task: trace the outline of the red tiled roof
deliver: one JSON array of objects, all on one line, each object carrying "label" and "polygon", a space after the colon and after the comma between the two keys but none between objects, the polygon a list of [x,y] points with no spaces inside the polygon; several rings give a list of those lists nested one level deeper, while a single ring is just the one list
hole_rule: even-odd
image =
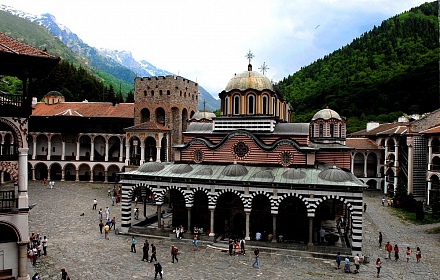
[{"label": "red tiled roof", "polygon": [[49,105],[40,102],[32,109],[32,116],[62,116],[95,117],[120,118],[134,118],[134,103],[124,103],[116,104],[114,107],[112,103],[106,102],[65,102]]},{"label": "red tiled roof", "polygon": [[371,150],[384,149],[379,145],[375,143],[375,142],[368,138],[346,138],[346,146],[356,148],[354,149],[363,150]]},{"label": "red tiled roof", "polygon": [[369,131],[363,130],[349,134],[351,136],[357,137],[362,136],[383,135],[402,134],[407,132],[407,126],[410,122],[396,122],[392,123],[382,124],[377,127]]},{"label": "red tiled roof", "polygon": [[58,58],[58,57],[50,54],[46,51],[41,50],[35,47],[28,45],[17,40],[11,37],[10,37],[3,33],[0,33],[0,52],[4,52],[13,54],[35,56],[51,58]]},{"label": "red tiled roof", "polygon": [[125,131],[136,131],[140,130],[145,131],[143,130],[158,131],[169,131],[170,129],[161,124],[160,124],[156,122],[148,121],[138,125],[126,128]]}]

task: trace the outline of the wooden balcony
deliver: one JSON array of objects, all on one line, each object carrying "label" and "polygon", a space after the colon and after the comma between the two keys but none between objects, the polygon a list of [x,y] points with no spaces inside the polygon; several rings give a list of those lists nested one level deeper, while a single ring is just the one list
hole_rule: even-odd
[{"label": "wooden balcony", "polygon": [[0,93],[0,111],[2,117],[21,117],[28,118],[31,114],[31,100],[28,100],[28,98],[24,98],[23,95],[12,94],[8,94]]},{"label": "wooden balcony", "polygon": [[15,196],[15,190],[6,190],[4,191],[0,191],[0,213],[11,212],[13,208],[18,208],[18,197]]}]

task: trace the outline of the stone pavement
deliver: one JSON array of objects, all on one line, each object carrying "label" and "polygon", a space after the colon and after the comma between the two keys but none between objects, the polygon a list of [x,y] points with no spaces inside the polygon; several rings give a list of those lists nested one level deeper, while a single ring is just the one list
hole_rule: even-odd
[{"label": "stone pavement", "polygon": [[[93,199],[98,198],[98,209],[109,205],[111,217],[115,216],[119,228],[120,206],[111,206],[111,198],[107,196],[107,185],[98,183],[57,182],[54,189],[49,189],[40,182],[29,182],[29,195],[30,205],[37,204],[29,213],[30,232],[37,232],[48,237],[48,256],[42,256],[34,269],[40,273],[41,279],[60,279],[60,271],[64,266],[72,279],[154,279],[154,266],[150,263],[142,262],[142,245],[145,239],[157,246],[157,259],[163,265],[164,279],[327,279],[371,279],[375,277],[375,267],[373,262],[362,265],[360,274],[346,274],[341,270],[334,269],[334,261],[301,256],[293,251],[261,249],[260,256],[261,269],[251,268],[253,247],[248,246],[246,256],[229,256],[226,251],[213,249],[208,242],[199,242],[200,251],[191,251],[191,239],[181,240],[144,236],[137,236],[137,253],[130,253],[131,237],[127,235],[116,235],[112,230],[108,241],[99,232],[97,211],[92,210]],[[372,259],[385,256],[384,252],[378,248],[377,236],[380,229],[383,233],[385,241],[398,242],[402,251],[408,244],[412,249],[419,245],[422,250],[422,262],[417,264],[414,257],[407,265],[401,252],[401,261],[383,260],[381,279],[440,279],[438,252],[439,248],[439,235],[427,234],[423,231],[436,225],[420,226],[407,225],[390,216],[388,208],[381,206],[379,193],[366,193],[365,198],[368,208],[364,220],[364,253]],[[179,247],[179,263],[171,263],[170,249],[173,244]]]}]

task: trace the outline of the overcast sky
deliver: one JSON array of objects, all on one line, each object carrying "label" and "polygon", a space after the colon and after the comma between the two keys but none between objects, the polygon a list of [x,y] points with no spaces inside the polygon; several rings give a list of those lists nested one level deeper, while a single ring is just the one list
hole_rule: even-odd
[{"label": "overcast sky", "polygon": [[265,75],[276,82],[347,44],[364,33],[381,24],[382,21],[426,2],[419,0],[241,0],[167,0],[163,1],[135,0],[0,0],[1,3],[32,14],[50,13],[62,24],[78,35],[84,42],[93,47],[130,51],[137,60],[145,60],[160,68],[197,82],[215,96],[222,91],[234,74],[247,70],[246,54],[250,49],[255,56],[252,61],[253,69],[257,71],[265,62],[269,68]]}]

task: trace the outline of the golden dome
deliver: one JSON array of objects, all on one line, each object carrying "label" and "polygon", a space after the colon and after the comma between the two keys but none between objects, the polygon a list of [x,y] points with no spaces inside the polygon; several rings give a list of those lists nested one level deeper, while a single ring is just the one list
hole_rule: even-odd
[{"label": "golden dome", "polygon": [[227,85],[225,89],[226,92],[236,89],[243,91],[249,89],[254,89],[259,91],[268,90],[274,91],[273,86],[270,80],[265,76],[255,71],[245,71],[239,74],[235,74],[233,78],[231,78]]}]

